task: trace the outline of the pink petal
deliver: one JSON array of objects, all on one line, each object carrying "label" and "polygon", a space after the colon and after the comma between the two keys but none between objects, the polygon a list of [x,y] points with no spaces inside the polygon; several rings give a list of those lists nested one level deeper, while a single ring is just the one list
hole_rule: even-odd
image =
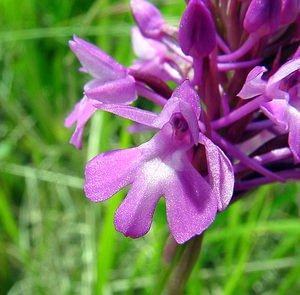
[{"label": "pink petal", "polygon": [[132,102],[137,99],[137,95],[134,78],[130,76],[127,76],[124,78],[110,81],[103,83],[101,81],[93,80],[85,85],[85,95],[92,99],[94,99],[105,103],[128,104]]},{"label": "pink petal", "polygon": [[161,194],[157,189],[152,183],[148,183],[144,175],[140,174],[134,182],[128,194],[117,210],[115,214],[114,222],[116,230],[123,233],[125,236],[129,236],[133,238],[137,238],[146,234],[149,230],[151,226],[153,215],[157,204],[161,196]]},{"label": "pink petal", "polygon": [[131,31],[131,35],[133,48],[134,52],[138,58],[145,60],[148,60],[156,57],[160,57],[162,58],[167,54],[167,50],[165,45],[164,44],[149,38],[145,38],[137,27],[133,27]]},{"label": "pink petal", "polygon": [[153,123],[157,116],[155,113],[130,106],[114,104],[98,104],[100,103],[93,105],[96,107],[102,110],[104,110],[114,114],[133,121],[147,126],[153,127],[155,123]]},{"label": "pink petal", "polygon": [[234,173],[232,165],[230,161],[227,157],[222,150],[203,134],[200,134],[200,143],[204,145],[206,150],[206,155],[208,167],[208,172],[210,183],[212,186],[213,191],[217,198],[218,202],[218,211],[222,211],[228,206],[233,194],[234,182]]},{"label": "pink petal", "polygon": [[209,185],[197,171],[193,168],[191,164],[186,163],[183,171],[178,171],[175,177],[169,179],[164,186],[164,193],[166,201],[166,208],[169,227],[172,234],[177,243],[182,244],[194,236],[202,233],[214,221],[217,210],[217,200],[213,194]]},{"label": "pink petal", "polygon": [[79,114],[81,103],[81,101],[79,101],[75,106],[69,115],[65,118],[64,125],[65,127],[69,128],[78,120]]},{"label": "pink petal", "polygon": [[300,57],[297,57],[287,62],[278,69],[275,74],[271,76],[267,83],[266,92],[268,96],[273,97],[287,99],[289,98],[289,94],[279,89],[279,85],[282,81],[284,79],[294,72],[300,69]]},{"label": "pink petal", "polygon": [[70,143],[73,144],[76,148],[81,149],[82,147],[82,140],[83,130],[84,126],[97,109],[93,106],[93,101],[84,96],[75,106],[73,110],[67,117],[65,121],[65,127],[69,128],[70,127],[75,123],[76,123],[76,128],[71,138]]},{"label": "pink petal", "polygon": [[76,147],[78,149],[82,149],[82,141],[83,131],[83,127],[76,127],[69,142],[70,143]]},{"label": "pink petal", "polygon": [[199,119],[201,111],[201,107],[200,100],[199,96],[192,86],[189,80],[186,80],[180,84],[174,91],[172,95],[172,97],[176,97],[185,102],[191,105],[197,119]]},{"label": "pink petal", "polygon": [[281,128],[285,130],[289,129],[288,128],[288,103],[286,100],[280,99],[272,99],[274,100],[261,104],[261,109],[267,117],[274,122]]},{"label": "pink petal", "polygon": [[88,72],[94,77],[102,81],[106,81],[118,79],[127,76],[127,71],[122,65],[118,63],[111,57],[91,43],[85,41],[74,35],[74,41],[69,41],[69,44],[72,50],[76,55],[87,72]]},{"label": "pink petal", "polygon": [[140,151],[136,148],[131,148],[133,149],[117,150],[104,153],[98,155],[87,163],[85,173],[86,181],[84,189],[86,196],[94,202],[103,201],[109,198],[124,187],[133,182],[136,171],[139,164],[139,159],[141,155]]},{"label": "pink petal", "polygon": [[237,95],[242,98],[244,99],[248,99],[256,96],[261,95],[265,92],[266,85],[266,81],[262,80],[262,75],[268,70],[264,67],[256,66],[255,68],[250,71],[248,75],[245,83],[241,90]]}]

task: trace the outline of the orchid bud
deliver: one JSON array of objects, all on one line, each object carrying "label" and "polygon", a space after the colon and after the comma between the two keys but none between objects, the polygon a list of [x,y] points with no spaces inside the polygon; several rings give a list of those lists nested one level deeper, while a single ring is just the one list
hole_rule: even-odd
[{"label": "orchid bud", "polygon": [[263,35],[270,34],[276,31],[279,26],[280,21],[281,5],[281,0],[252,0],[250,4],[246,13],[243,25],[245,29],[248,33],[254,33],[259,32],[263,34]]},{"label": "orchid bud", "polygon": [[210,12],[203,2],[200,0],[190,0],[184,12],[180,23],[179,34],[179,44],[181,48],[184,53],[191,56],[195,58],[202,58],[209,55],[214,49],[216,45],[216,31],[214,23]]},{"label": "orchid bud", "polygon": [[280,24],[284,25],[287,24],[294,22],[299,12],[298,5],[299,7],[299,0],[282,0],[281,14],[280,17]]},{"label": "orchid bud", "polygon": [[162,27],[165,26],[165,21],[162,16],[159,10],[155,6],[148,2],[144,0],[131,0],[130,4],[133,16],[140,30],[145,37],[157,39],[161,38],[162,32]]}]

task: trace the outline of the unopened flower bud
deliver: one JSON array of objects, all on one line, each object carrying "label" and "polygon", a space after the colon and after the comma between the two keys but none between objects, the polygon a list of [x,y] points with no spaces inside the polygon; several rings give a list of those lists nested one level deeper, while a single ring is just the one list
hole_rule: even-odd
[{"label": "unopened flower bud", "polygon": [[282,0],[281,14],[280,17],[280,24],[285,25],[294,22],[299,12],[299,8],[298,10],[299,4],[299,0]]},{"label": "unopened flower bud", "polygon": [[214,49],[216,45],[216,31],[214,23],[210,12],[203,2],[200,0],[189,0],[187,7],[183,14],[180,24],[179,33],[179,43],[181,48],[184,53],[191,56],[195,58],[202,58],[210,54]]},{"label": "unopened flower bud", "polygon": [[162,27],[165,26],[165,22],[159,10],[155,6],[148,2],[144,0],[131,0],[130,3],[133,16],[140,30],[144,36],[150,38],[159,39],[163,33],[162,32]]},{"label": "unopened flower bud", "polygon": [[273,33],[279,27],[281,10],[281,0],[252,0],[247,10],[243,25],[245,29],[248,33],[254,33],[259,32],[264,35]]}]

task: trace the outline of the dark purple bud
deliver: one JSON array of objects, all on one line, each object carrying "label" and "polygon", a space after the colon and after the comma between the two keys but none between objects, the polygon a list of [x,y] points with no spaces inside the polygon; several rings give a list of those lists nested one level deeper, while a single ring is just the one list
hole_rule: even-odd
[{"label": "dark purple bud", "polygon": [[295,21],[296,18],[299,13],[299,0],[282,0],[281,14],[280,17],[280,24],[284,25],[285,24],[289,24]]},{"label": "dark purple bud", "polygon": [[204,3],[200,0],[190,0],[184,12],[180,23],[179,32],[179,44],[183,52],[187,55],[189,55],[195,58],[202,58],[209,55],[214,49],[216,45],[216,31],[212,16],[210,12]]},{"label": "dark purple bud", "polygon": [[144,0],[131,0],[130,3],[133,16],[140,30],[145,37],[157,39],[161,38],[162,32],[162,27],[165,26],[165,22],[159,10],[155,6],[148,2]]},{"label": "dark purple bud", "polygon": [[247,10],[243,25],[245,29],[248,33],[255,33],[259,31],[262,35],[273,33],[279,27],[281,10],[281,0],[252,0]]}]

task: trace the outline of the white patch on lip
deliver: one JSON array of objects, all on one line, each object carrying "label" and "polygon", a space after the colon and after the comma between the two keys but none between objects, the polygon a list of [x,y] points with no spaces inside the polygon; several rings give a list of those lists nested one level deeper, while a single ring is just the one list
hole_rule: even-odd
[{"label": "white patch on lip", "polygon": [[174,177],[176,173],[176,171],[180,171],[183,167],[182,163],[181,154],[180,152],[176,152],[168,156],[164,161],[157,157],[149,161],[148,161],[143,165],[142,172],[145,177],[146,181],[153,182],[153,181],[157,182],[169,179],[170,177]]},{"label": "white patch on lip", "polygon": [[159,158],[155,158],[147,162],[143,165],[142,172],[145,177],[146,181],[151,183],[156,182],[156,183],[170,178],[174,176],[175,172],[175,170],[171,167],[165,163]]}]

